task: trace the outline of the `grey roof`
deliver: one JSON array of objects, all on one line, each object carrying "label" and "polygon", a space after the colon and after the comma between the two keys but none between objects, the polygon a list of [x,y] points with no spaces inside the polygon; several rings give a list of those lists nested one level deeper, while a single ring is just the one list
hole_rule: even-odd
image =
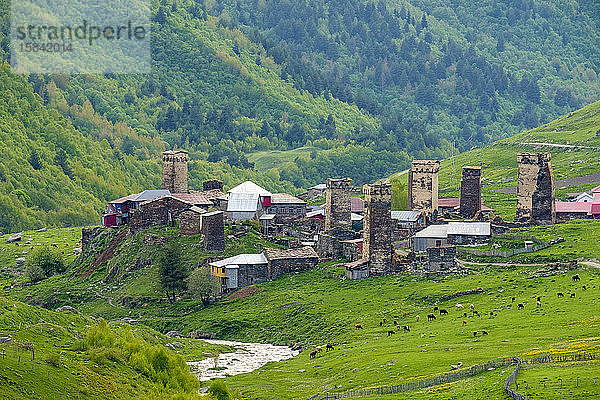
[{"label": "grey roof", "polygon": [[227,207],[227,212],[256,212],[258,208],[259,200],[259,193],[230,193],[229,195]]},{"label": "grey roof", "polygon": [[244,265],[250,265],[267,264],[267,260],[264,254],[260,253],[261,254],[242,254],[231,257],[221,260],[210,263],[211,266],[222,267],[232,265],[237,265],[235,266]]},{"label": "grey roof", "polygon": [[448,225],[448,235],[456,235],[479,236],[489,236],[491,233],[491,224],[488,222],[450,222]]},{"label": "grey roof", "polygon": [[271,193],[265,189],[250,181],[247,181],[235,187],[228,191],[228,193],[232,194],[236,193],[257,194],[261,196],[271,196]]},{"label": "grey roof", "polygon": [[395,220],[406,221],[411,222],[415,222],[418,220],[422,213],[421,211],[391,211],[391,218]]},{"label": "grey roof", "polygon": [[272,220],[277,216],[274,214],[264,214],[258,219],[263,220]]},{"label": "grey roof", "polygon": [[318,215],[325,215],[325,210],[323,209],[316,209],[318,210],[311,211],[306,214],[306,216],[307,218],[311,218]]},{"label": "grey roof", "polygon": [[214,211],[206,213],[205,212],[204,216],[213,216],[218,214],[222,214],[224,212],[220,211]]},{"label": "grey roof", "polygon": [[424,237],[427,238],[446,238],[450,235],[477,236],[489,236],[491,233],[491,226],[489,222],[449,222],[448,224],[442,225],[432,225],[415,234],[413,237],[418,238]]},{"label": "grey roof", "polygon": [[299,204],[303,205],[307,203],[306,202],[292,195],[285,193],[276,193],[271,195],[271,204]]},{"label": "grey roof", "polygon": [[171,194],[169,190],[146,190],[136,195],[131,198],[131,201],[138,202],[143,202],[161,197],[170,195]]},{"label": "grey roof", "polygon": [[188,210],[200,214],[205,214],[206,212],[207,211],[197,206],[193,206],[188,209]]},{"label": "grey roof", "polygon": [[319,184],[309,188],[309,189],[322,190],[326,190],[326,184],[324,183],[320,184]]},{"label": "grey roof", "polygon": [[351,221],[359,221],[363,220],[364,217],[361,215],[355,213],[351,213]]}]

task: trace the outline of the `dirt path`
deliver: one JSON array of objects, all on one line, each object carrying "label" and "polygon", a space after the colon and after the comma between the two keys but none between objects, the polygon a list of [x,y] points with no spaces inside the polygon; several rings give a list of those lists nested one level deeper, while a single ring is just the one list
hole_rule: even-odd
[{"label": "dirt path", "polygon": [[526,146],[538,146],[555,147],[559,148],[580,149],[590,149],[599,150],[600,148],[600,147],[588,146],[576,145],[560,144],[544,142],[520,142],[522,143],[517,143],[515,144]]},{"label": "dirt path", "polygon": [[494,266],[504,266],[527,267],[538,267],[545,266],[548,264],[546,263],[531,263],[527,264],[513,263],[502,263],[488,262],[482,263],[474,262],[470,262],[457,259],[457,263],[462,266],[466,265],[487,266],[489,265]]},{"label": "dirt path", "polygon": [[[555,182],[555,188],[565,188],[565,187],[600,183],[600,172],[594,173],[577,177],[568,178],[557,180]],[[517,186],[513,186],[504,188],[495,189],[491,189],[496,192],[508,194],[516,194],[517,190]]]}]

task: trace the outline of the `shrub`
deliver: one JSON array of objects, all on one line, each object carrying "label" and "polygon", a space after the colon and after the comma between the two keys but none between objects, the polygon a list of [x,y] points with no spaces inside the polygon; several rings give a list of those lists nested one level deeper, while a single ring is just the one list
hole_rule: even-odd
[{"label": "shrub", "polygon": [[229,387],[225,383],[221,381],[216,381],[212,383],[207,392],[217,400],[233,400],[233,394]]},{"label": "shrub", "polygon": [[89,346],[93,348],[104,347],[112,347],[115,342],[115,334],[110,328],[105,320],[101,319],[98,324],[91,326],[88,330],[86,337],[86,342]]},{"label": "shrub", "polygon": [[37,281],[65,271],[66,267],[62,254],[57,250],[49,246],[43,246],[32,251],[26,266],[26,273],[32,281]]},{"label": "shrub", "polygon": [[45,361],[49,364],[55,367],[60,367],[61,358],[59,353],[50,353],[48,354],[47,354],[44,360]]}]

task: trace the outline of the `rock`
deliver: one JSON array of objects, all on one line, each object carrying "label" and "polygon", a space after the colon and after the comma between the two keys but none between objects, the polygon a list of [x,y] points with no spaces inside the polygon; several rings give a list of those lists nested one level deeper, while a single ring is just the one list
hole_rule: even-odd
[{"label": "rock", "polygon": [[300,373],[303,373],[307,371],[305,369],[301,369],[297,371]]},{"label": "rock", "polygon": [[171,338],[182,338],[183,336],[180,331],[175,330],[171,330],[165,334],[166,337]]},{"label": "rock", "polygon": [[26,261],[24,257],[20,257],[15,260],[16,264],[15,266],[18,267],[24,264],[25,264]]},{"label": "rock", "polygon": [[46,232],[47,230],[47,228],[45,227],[43,228],[39,228],[41,229],[36,230],[36,232]]},{"label": "rock", "polygon": [[13,243],[19,241],[21,241],[22,237],[22,233],[18,233],[18,234],[13,235],[8,238],[7,238],[6,242],[9,243]]},{"label": "rock", "polygon": [[69,312],[78,313],[78,311],[74,308],[70,306],[66,305],[61,307],[60,307],[55,310],[57,312]]},{"label": "rock", "polygon": [[73,255],[80,255],[82,253],[82,249],[79,247],[77,247],[73,249]]},{"label": "rock", "polygon": [[359,368],[355,368],[351,371],[355,373],[359,371]]},{"label": "rock", "polygon": [[181,342],[175,341],[177,342],[174,342],[172,343],[173,347],[178,348],[182,348],[183,346]]}]

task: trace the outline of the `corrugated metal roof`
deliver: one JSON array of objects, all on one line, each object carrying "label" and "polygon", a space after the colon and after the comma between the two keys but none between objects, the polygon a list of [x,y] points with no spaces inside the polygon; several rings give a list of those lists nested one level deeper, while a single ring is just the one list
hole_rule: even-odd
[{"label": "corrugated metal roof", "polygon": [[221,260],[210,263],[211,266],[220,267],[231,265],[248,265],[267,264],[267,259],[263,253],[258,254],[242,254],[231,257]]},{"label": "corrugated metal roof", "polygon": [[356,213],[360,213],[364,212],[365,204],[364,200],[362,198],[358,197],[351,197],[351,212]]},{"label": "corrugated metal roof", "polygon": [[355,213],[351,213],[351,221],[360,221],[364,219],[365,218],[361,215]]},{"label": "corrugated metal roof", "polygon": [[591,213],[592,202],[573,202],[555,201],[555,208],[557,213]]},{"label": "corrugated metal roof", "polygon": [[286,193],[276,193],[271,195],[271,204],[306,204],[306,202],[296,197]]},{"label": "corrugated metal roof", "polygon": [[218,214],[222,214],[224,212],[220,211],[214,211],[206,213],[205,212],[204,216],[213,216]]},{"label": "corrugated metal roof", "polygon": [[410,222],[415,222],[418,220],[422,213],[421,211],[415,211],[417,210],[413,211],[391,211],[391,218],[395,220],[405,221]]},{"label": "corrugated metal roof", "polygon": [[227,192],[231,194],[236,193],[257,194],[264,197],[273,195],[265,189],[250,181],[247,181],[235,187]]},{"label": "corrugated metal roof", "polygon": [[197,193],[176,193],[171,195],[174,197],[197,205],[208,205],[208,206],[212,205],[212,202],[206,198],[203,194]]},{"label": "corrugated metal roof", "polygon": [[230,193],[228,199],[227,212],[256,212],[258,208],[259,200],[259,193]]},{"label": "corrugated metal roof", "polygon": [[447,238],[448,225],[431,225],[426,228],[416,233],[413,237],[418,238]]},{"label": "corrugated metal roof", "polygon": [[441,208],[452,208],[459,207],[460,205],[460,200],[459,198],[451,197],[439,197],[438,200],[438,207]]},{"label": "corrugated metal roof", "polygon": [[131,200],[137,202],[143,202],[155,199],[160,197],[167,196],[171,194],[169,190],[146,190],[134,196]]},{"label": "corrugated metal roof", "polygon": [[325,216],[325,210],[321,209],[318,209],[307,213],[306,216],[307,218],[311,218],[316,216],[321,215]]},{"label": "corrugated metal roof", "polygon": [[447,235],[483,236],[489,236],[491,233],[491,224],[488,222],[449,222],[448,226]]},{"label": "corrugated metal roof", "polygon": [[263,220],[272,220],[277,216],[274,214],[264,214],[258,219]]},{"label": "corrugated metal roof", "polygon": [[322,183],[323,184],[319,184],[309,188],[309,189],[320,190],[326,190],[326,184]]}]

